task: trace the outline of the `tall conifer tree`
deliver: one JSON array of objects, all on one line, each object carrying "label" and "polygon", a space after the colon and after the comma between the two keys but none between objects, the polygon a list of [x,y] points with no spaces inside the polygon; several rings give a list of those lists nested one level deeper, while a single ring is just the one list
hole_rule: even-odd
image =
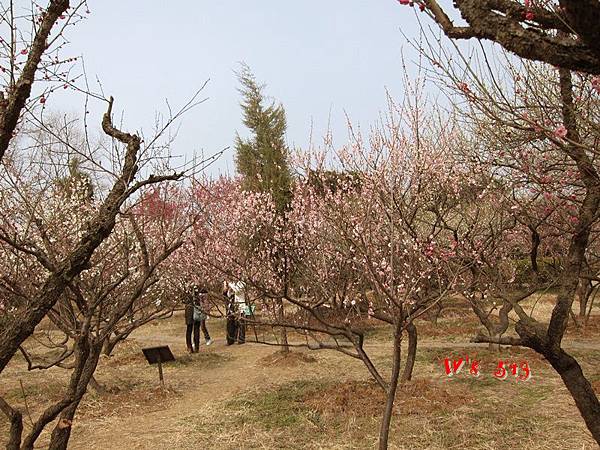
[{"label": "tall conifer tree", "polygon": [[289,205],[291,198],[291,176],[288,159],[289,155],[289,150],[285,142],[286,120],[285,110],[281,104],[276,104],[273,100],[269,105],[264,94],[264,85],[258,83],[248,66],[244,64],[238,75],[241,86],[239,90],[242,95],[243,124],[251,131],[250,137],[246,139],[236,136],[236,165],[238,173],[243,176],[243,187],[248,190],[259,192],[269,192],[272,196],[279,212],[283,212]]}]

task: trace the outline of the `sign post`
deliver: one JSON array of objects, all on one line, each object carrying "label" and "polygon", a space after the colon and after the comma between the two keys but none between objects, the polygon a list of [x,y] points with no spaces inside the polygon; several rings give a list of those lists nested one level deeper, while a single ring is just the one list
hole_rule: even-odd
[{"label": "sign post", "polygon": [[162,363],[165,362],[174,361],[175,358],[168,346],[161,346],[157,347],[153,347],[141,349],[144,355],[149,364],[158,364],[159,379],[162,388],[164,388],[164,379],[163,374]]},{"label": "sign post", "polygon": [[159,353],[158,358],[158,365],[159,377],[160,383],[162,388],[164,388],[164,380],[162,366],[162,361]]}]

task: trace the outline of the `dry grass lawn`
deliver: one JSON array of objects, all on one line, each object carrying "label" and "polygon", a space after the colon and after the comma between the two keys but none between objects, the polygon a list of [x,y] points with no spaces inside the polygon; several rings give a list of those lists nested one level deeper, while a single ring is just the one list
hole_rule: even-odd
[{"label": "dry grass lawn", "polygon": [[[117,349],[113,357],[101,359],[96,378],[110,390],[102,395],[91,391],[85,396],[74,424],[70,448],[83,450],[102,449],[367,449],[376,447],[384,394],[370,379],[361,362],[335,352],[294,350],[291,357],[283,357],[274,347],[250,343],[228,347],[224,343],[224,323],[220,320],[208,321],[215,344],[192,356],[185,353],[183,317],[178,316],[143,328]],[[597,448],[565,387],[545,361],[531,351],[519,349],[504,349],[499,353],[489,351],[486,346],[468,344],[468,338],[479,327],[465,311],[450,309],[441,316],[437,326],[429,322],[419,323],[420,342],[413,380],[401,388],[397,395],[392,426],[390,447],[394,449],[588,449]],[[23,360],[17,356],[0,378],[0,395],[24,411],[26,397],[31,416],[36,416],[47,403],[58,398],[68,378],[67,370],[51,369],[44,372],[28,372]],[[600,347],[597,343],[600,322],[596,316],[589,331],[571,331],[565,345],[576,355],[596,388],[600,388]],[[141,353],[141,347],[169,344],[178,360],[165,367],[166,390],[159,387],[156,368],[147,365]],[[390,369],[390,329],[378,327],[368,331],[367,350],[386,374]],[[528,361],[533,375],[529,381],[498,380],[491,376],[499,359],[517,362]],[[480,360],[482,373],[479,378],[470,377],[468,369],[450,379],[443,371],[443,358],[466,356]],[[0,421],[0,446],[6,437],[7,421],[2,417]],[[542,299],[535,308],[544,314],[547,300]],[[39,442],[43,447],[47,435]]]}]

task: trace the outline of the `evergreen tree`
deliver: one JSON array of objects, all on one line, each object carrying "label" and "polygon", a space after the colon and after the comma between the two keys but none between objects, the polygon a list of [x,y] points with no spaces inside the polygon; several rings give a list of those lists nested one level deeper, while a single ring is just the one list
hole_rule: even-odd
[{"label": "evergreen tree", "polygon": [[258,83],[247,65],[243,65],[241,70],[238,74],[238,78],[242,86],[239,90],[242,95],[243,124],[251,130],[251,137],[246,140],[236,135],[236,165],[238,173],[243,176],[243,185],[244,189],[257,192],[270,192],[279,211],[283,212],[288,206],[291,200],[291,176],[288,159],[289,155],[289,150],[285,142],[286,122],[285,110],[282,105],[271,102],[268,106],[263,91],[265,86]]}]

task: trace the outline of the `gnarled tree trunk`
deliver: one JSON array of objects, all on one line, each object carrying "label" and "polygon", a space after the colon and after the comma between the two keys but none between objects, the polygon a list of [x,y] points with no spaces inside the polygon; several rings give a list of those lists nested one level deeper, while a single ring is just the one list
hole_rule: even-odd
[{"label": "gnarled tree trunk", "polygon": [[550,353],[545,357],[559,374],[574,400],[587,426],[595,440],[600,443],[600,404],[593,388],[590,383],[586,378],[580,366],[574,358],[562,350],[555,353]]}]

